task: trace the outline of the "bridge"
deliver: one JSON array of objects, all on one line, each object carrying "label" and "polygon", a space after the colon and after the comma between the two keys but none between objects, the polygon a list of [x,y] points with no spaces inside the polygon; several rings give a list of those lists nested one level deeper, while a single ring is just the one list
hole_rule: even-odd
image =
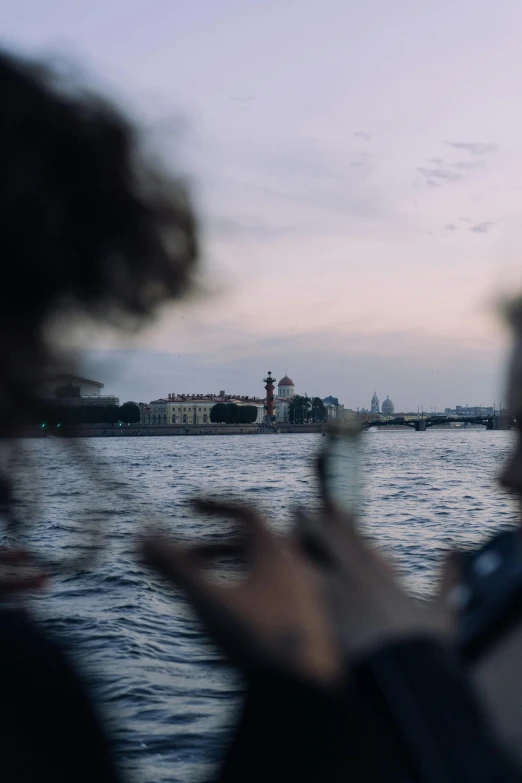
[{"label": "bridge", "polygon": [[456,424],[467,425],[482,425],[488,430],[508,430],[516,424],[513,416],[505,415],[493,415],[469,417],[449,416],[438,416],[434,415],[421,417],[414,419],[407,419],[403,417],[398,417],[365,421],[362,426],[366,430],[375,427],[383,428],[390,427],[408,427],[421,432],[433,427],[449,427]]}]

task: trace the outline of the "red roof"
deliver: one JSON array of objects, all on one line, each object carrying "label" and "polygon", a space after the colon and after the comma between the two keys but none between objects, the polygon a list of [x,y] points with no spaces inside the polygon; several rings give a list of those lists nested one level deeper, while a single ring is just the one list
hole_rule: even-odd
[{"label": "red roof", "polygon": [[294,382],[289,377],[285,375],[278,383],[278,386],[295,386]]}]

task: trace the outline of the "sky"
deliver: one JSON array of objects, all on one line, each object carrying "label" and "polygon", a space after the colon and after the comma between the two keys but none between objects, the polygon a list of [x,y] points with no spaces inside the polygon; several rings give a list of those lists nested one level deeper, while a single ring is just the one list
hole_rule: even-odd
[{"label": "sky", "polygon": [[148,401],[167,394],[217,392],[262,395],[264,374],[291,375],[300,394],[337,396],[348,408],[368,407],[375,389],[382,401],[388,394],[399,411],[502,403],[504,366],[509,336],[499,316],[499,301],[522,288],[522,102],[520,98],[522,4],[517,0],[393,0],[273,0],[92,0],[88,4],[74,0],[9,0],[2,13],[3,45],[14,51],[72,64],[85,79],[121,104],[141,126],[166,167],[184,173],[192,188],[202,228],[204,293],[167,311],[137,339],[91,334],[84,369],[123,400]]}]

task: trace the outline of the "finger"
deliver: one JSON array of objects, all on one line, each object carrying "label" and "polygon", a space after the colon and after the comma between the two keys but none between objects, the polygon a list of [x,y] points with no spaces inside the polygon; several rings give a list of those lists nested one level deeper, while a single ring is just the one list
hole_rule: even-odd
[{"label": "finger", "polygon": [[323,449],[317,457],[315,461],[315,469],[318,480],[320,497],[327,516],[326,522],[336,523],[342,520],[344,525],[350,527],[355,527],[355,516],[344,511],[339,507],[331,496],[328,488],[327,465],[327,450]]},{"label": "finger", "polygon": [[246,554],[245,542],[240,539],[230,539],[224,542],[211,542],[195,546],[194,551],[202,560],[207,561],[217,558],[224,557],[242,557]]},{"label": "finger", "polygon": [[328,516],[335,517],[340,513],[340,510],[331,496],[329,488],[327,470],[328,452],[326,447],[319,454],[315,461],[315,471],[318,479],[319,493],[324,510]]},{"label": "finger", "polygon": [[147,563],[171,582],[183,588],[193,607],[218,643],[232,659],[249,661],[255,657],[255,644],[244,624],[237,616],[237,608],[234,599],[234,588],[211,583],[203,575],[202,559],[193,551],[167,542],[163,537],[149,536],[141,542],[141,552]]},{"label": "finger", "polygon": [[254,556],[258,557],[264,554],[268,554],[273,552],[275,544],[274,536],[270,532],[266,526],[262,516],[254,508],[245,505],[227,501],[219,501],[207,499],[196,499],[193,503],[195,508],[200,512],[205,514],[230,517],[240,522],[246,531],[252,536],[253,550]]},{"label": "finger", "polygon": [[293,535],[301,549],[317,564],[323,566],[332,565],[334,561],[331,550],[329,540],[325,533],[318,516],[312,515],[304,509],[297,507],[294,512],[294,531]]},{"label": "finger", "polygon": [[296,514],[295,536],[301,549],[305,551],[313,562],[326,572],[334,572],[353,583],[369,572],[378,572],[380,576],[384,574],[379,555],[360,535],[354,525],[339,512],[334,518],[328,514],[311,515],[305,509],[297,509]]},{"label": "finger", "polygon": [[205,591],[205,578],[203,574],[204,562],[197,552],[169,542],[162,536],[157,534],[148,536],[142,540],[140,547],[141,553],[146,563],[171,582],[182,587],[188,593],[192,596],[195,592]]},{"label": "finger", "polygon": [[315,462],[315,470],[317,477],[320,497],[324,505],[326,505],[328,501],[326,474],[326,451],[324,448],[319,454]]},{"label": "finger", "polygon": [[458,553],[454,551],[450,551],[445,557],[442,568],[439,593],[439,599],[447,602],[450,594],[459,583],[461,575],[460,563]]},{"label": "finger", "polygon": [[454,628],[460,603],[459,585],[461,576],[459,558],[457,553],[453,551],[446,555],[442,568],[439,591],[433,602],[434,617],[444,631],[450,631]]}]

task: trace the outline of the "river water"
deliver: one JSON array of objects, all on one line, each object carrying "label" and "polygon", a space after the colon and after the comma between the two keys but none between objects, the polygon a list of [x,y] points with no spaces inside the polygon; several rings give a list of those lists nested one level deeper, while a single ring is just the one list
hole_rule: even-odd
[{"label": "river water", "polygon": [[[146,782],[208,780],[215,760],[220,758],[242,687],[204,636],[182,597],[139,564],[135,556],[136,537],[149,521],[160,521],[179,535],[200,540],[223,533],[223,523],[195,517],[186,502],[195,494],[216,492],[261,505],[275,526],[288,524],[294,504],[314,504],[317,498],[311,459],[321,445],[320,435],[282,434],[266,436],[156,437],[74,440],[48,439],[23,441],[19,511],[33,521],[30,534],[39,550],[69,558],[78,548],[88,509],[98,509],[107,536],[103,556],[91,567],[57,577],[45,595],[34,600],[34,609],[43,624],[67,641],[88,673],[115,734],[121,759],[131,779]],[[469,430],[370,432],[363,436],[363,523],[368,533],[393,557],[408,587],[417,594],[428,594],[435,589],[438,563],[449,546],[469,547],[516,519],[512,501],[497,489],[494,478],[512,443],[512,433]]]}]

